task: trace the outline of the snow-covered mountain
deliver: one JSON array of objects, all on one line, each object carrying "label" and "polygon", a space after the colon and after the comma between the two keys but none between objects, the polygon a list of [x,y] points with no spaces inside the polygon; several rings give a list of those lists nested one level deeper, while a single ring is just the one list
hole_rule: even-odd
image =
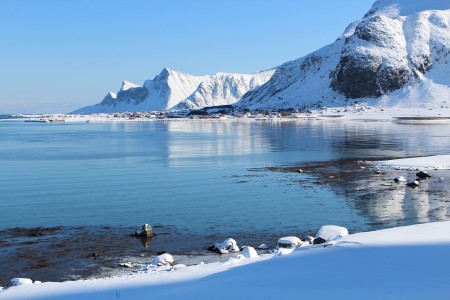
[{"label": "snow-covered mountain", "polygon": [[176,107],[181,109],[185,108],[194,109],[210,106],[226,105],[233,104],[239,100],[247,92],[254,89],[268,81],[273,74],[274,70],[267,71],[253,74],[240,74],[218,73],[210,77],[201,83],[194,92],[186,99],[180,102]]},{"label": "snow-covered mountain", "polygon": [[324,47],[304,57],[281,65],[269,81],[260,87],[248,92],[236,105],[253,109],[260,108],[297,108],[305,106],[340,106],[359,101],[378,105],[414,106],[431,108],[443,105],[446,101],[450,102],[450,66],[449,62],[450,50],[450,2],[442,0],[378,0],[362,19],[348,26],[343,35],[332,44]]},{"label": "snow-covered mountain", "polygon": [[176,106],[179,108],[201,108],[207,106],[211,106],[229,104],[233,104],[243,96],[246,92],[259,86],[269,80],[274,71],[268,71],[252,74],[234,74],[220,73],[210,76],[195,76],[179,72],[166,68],[152,80],[146,80],[142,87],[126,81],[125,80],[117,94],[111,92],[106,95],[101,103],[76,110],[71,113],[81,114],[124,112],[155,111],[171,109]]}]

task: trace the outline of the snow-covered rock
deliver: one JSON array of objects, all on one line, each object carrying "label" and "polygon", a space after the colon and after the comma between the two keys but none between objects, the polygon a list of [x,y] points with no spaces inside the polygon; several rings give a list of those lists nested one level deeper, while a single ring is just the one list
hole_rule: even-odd
[{"label": "snow-covered rock", "polygon": [[246,246],[241,252],[242,256],[246,258],[254,258],[258,257],[258,255],[256,251],[253,247],[249,246]]},{"label": "snow-covered rock", "polygon": [[266,250],[270,248],[265,244],[262,244],[257,247],[257,248],[261,250]]},{"label": "snow-covered rock", "polygon": [[348,230],[344,227],[332,225],[324,225],[326,226],[322,226],[316,236],[316,239],[321,238],[328,242],[348,235]]},{"label": "snow-covered rock", "polygon": [[228,238],[221,243],[215,243],[215,244],[208,247],[208,250],[217,252],[223,254],[239,252],[240,250],[235,240],[231,238]]},{"label": "snow-covered rock", "polygon": [[146,80],[142,87],[125,80],[117,94],[111,92],[107,94],[101,103],[95,105],[82,108],[72,112],[72,114],[82,114],[105,113],[128,112],[158,111],[171,109],[177,106],[177,109],[192,108],[202,108],[206,106],[212,106],[232,104],[239,100],[246,92],[259,86],[267,81],[271,77],[274,72],[273,70],[251,74],[238,74],[218,73],[214,75],[198,76],[189,75],[166,68],[164,68],[161,73],[151,80]]},{"label": "snow-covered rock", "polygon": [[173,256],[167,253],[165,253],[160,255],[159,255],[154,258],[151,264],[155,266],[173,266],[175,263]]},{"label": "snow-covered rock", "polygon": [[310,236],[306,236],[303,241],[303,243],[312,244],[313,244],[314,240],[314,237]]},{"label": "snow-covered rock", "polygon": [[5,287],[8,287],[6,288],[15,286],[26,285],[33,284],[33,281],[31,279],[27,278],[12,278],[9,282],[7,286]]},{"label": "snow-covered rock", "polygon": [[362,19],[349,25],[343,34],[335,42],[299,59],[282,64],[268,82],[244,95],[236,105],[252,109],[263,108],[296,108],[320,106],[344,106],[356,101],[382,106],[440,108],[450,97],[450,70],[448,66],[450,54],[450,2],[438,0],[378,0]]},{"label": "snow-covered rock", "polygon": [[303,242],[297,237],[293,236],[286,236],[288,237],[283,237],[278,240],[277,245],[277,249],[282,248],[297,248],[301,246]]}]

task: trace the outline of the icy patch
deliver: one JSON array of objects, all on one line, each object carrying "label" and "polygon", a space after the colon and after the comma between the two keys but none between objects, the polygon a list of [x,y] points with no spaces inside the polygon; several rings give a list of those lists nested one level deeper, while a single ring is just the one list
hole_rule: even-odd
[{"label": "icy patch", "polygon": [[404,170],[420,170],[418,169],[427,170],[450,170],[450,155],[439,155],[433,156],[410,158],[400,159],[374,162],[381,167],[386,167]]}]

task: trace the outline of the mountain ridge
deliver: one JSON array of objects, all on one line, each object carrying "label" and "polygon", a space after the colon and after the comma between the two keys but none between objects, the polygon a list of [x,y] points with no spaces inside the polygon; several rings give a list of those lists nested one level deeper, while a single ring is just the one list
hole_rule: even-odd
[{"label": "mountain ridge", "polygon": [[146,80],[142,86],[137,85],[127,81],[123,81],[122,86],[117,93],[109,92],[100,103],[94,105],[81,108],[72,112],[74,114],[111,113],[118,112],[157,111],[173,109],[173,108],[180,109],[197,109],[208,106],[232,104],[239,100],[249,89],[252,89],[266,82],[273,75],[274,70],[263,71],[258,73],[246,74],[220,72],[213,75],[196,76],[176,71],[165,67],[160,73],[150,80]]},{"label": "mountain ridge", "polygon": [[420,105],[424,104],[428,107],[439,107],[443,102],[439,98],[450,99],[450,70],[447,65],[450,51],[450,3],[436,0],[418,0],[413,3],[403,0],[382,0],[376,2],[363,18],[349,25],[342,35],[335,42],[298,59],[282,64],[268,82],[244,95],[235,106],[253,109],[264,108],[293,108],[331,106],[344,106],[356,102],[369,102],[375,105]]}]

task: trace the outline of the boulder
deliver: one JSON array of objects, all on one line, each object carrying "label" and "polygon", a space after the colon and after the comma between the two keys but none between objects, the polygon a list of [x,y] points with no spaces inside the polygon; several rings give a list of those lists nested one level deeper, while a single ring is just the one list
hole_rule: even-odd
[{"label": "boulder", "polygon": [[152,262],[152,265],[157,266],[171,266],[175,265],[175,261],[172,255],[168,254],[169,253],[165,253],[155,257]]},{"label": "boulder", "polygon": [[136,230],[135,235],[135,236],[142,237],[151,237],[153,236],[152,227],[148,224],[144,224],[140,229]]},{"label": "boulder", "polygon": [[417,180],[415,180],[412,182],[407,183],[407,186],[413,188],[417,188],[419,185],[419,181]]},{"label": "boulder", "polygon": [[305,243],[309,244],[313,244],[314,242],[314,237],[310,236],[306,236],[303,241]]},{"label": "boulder", "polygon": [[33,284],[33,281],[31,279],[27,278],[12,278],[9,282],[7,286],[5,287],[8,288],[10,287],[24,285]]},{"label": "boulder", "polygon": [[292,236],[286,236],[288,237],[283,237],[278,240],[277,245],[277,249],[281,248],[292,249],[300,247],[303,243],[298,237]]},{"label": "boulder", "polygon": [[258,246],[257,249],[264,250],[268,250],[269,248],[266,244],[262,244]]},{"label": "boulder", "polygon": [[315,238],[314,244],[316,244],[316,239],[321,238],[328,242],[329,241],[337,239],[342,237],[348,235],[348,230],[344,227],[337,226],[333,225],[326,225],[321,227]]},{"label": "boulder", "polygon": [[321,244],[326,242],[326,240],[320,237],[319,238],[315,238],[313,241],[313,243],[314,245]]},{"label": "boulder", "polygon": [[431,176],[425,171],[420,171],[416,173],[417,178],[421,179],[421,180],[430,178]]},{"label": "boulder", "polygon": [[253,247],[249,246],[247,246],[241,251],[242,255],[246,258],[254,258],[258,257],[258,255],[256,251]]},{"label": "boulder", "polygon": [[221,254],[234,253],[239,252],[240,250],[235,240],[231,238],[228,238],[221,243],[215,243],[214,245],[210,245],[208,248],[209,251],[212,251],[217,252]]},{"label": "boulder", "polygon": [[394,182],[398,183],[402,182],[406,182],[406,178],[402,176],[399,176],[395,178],[394,181]]}]

